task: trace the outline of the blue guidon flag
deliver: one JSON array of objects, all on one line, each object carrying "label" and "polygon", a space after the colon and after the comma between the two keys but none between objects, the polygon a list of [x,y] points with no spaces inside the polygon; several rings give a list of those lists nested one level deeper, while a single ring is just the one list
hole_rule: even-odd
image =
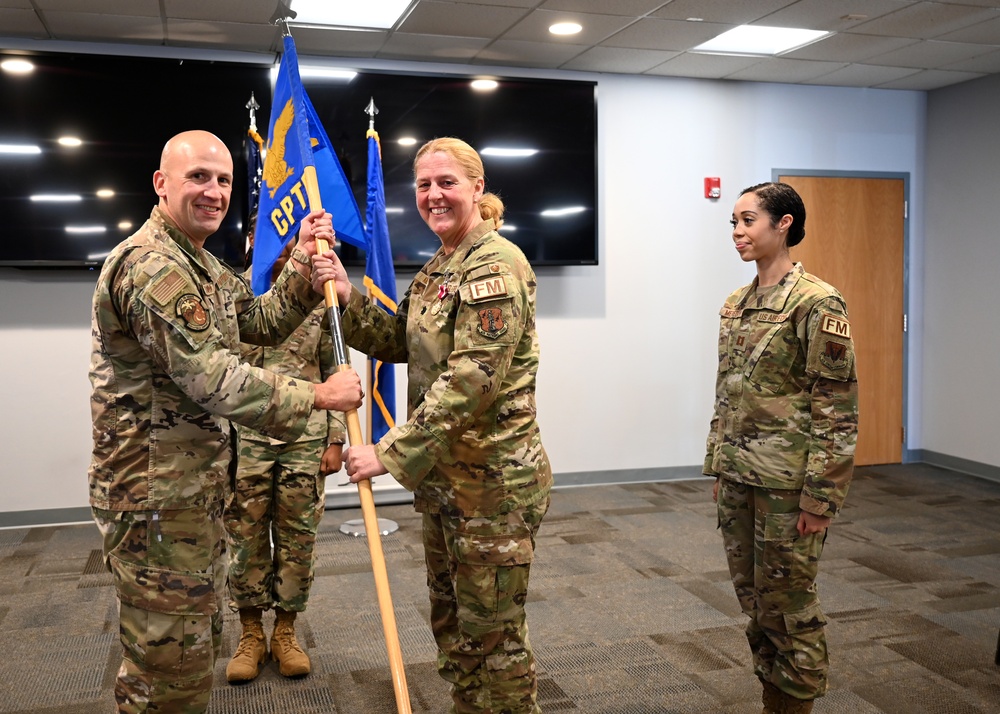
[{"label": "blue guidon flag", "polygon": [[364,249],[365,243],[360,214],[357,203],[327,135],[315,112],[301,83],[294,41],[289,34],[284,39],[284,51],[275,86],[254,238],[252,284],[254,293],[260,295],[270,288],[272,267],[287,243],[295,237],[301,220],[311,211],[303,178],[305,169],[314,165],[323,208],[333,215],[334,229],[338,238]]}]

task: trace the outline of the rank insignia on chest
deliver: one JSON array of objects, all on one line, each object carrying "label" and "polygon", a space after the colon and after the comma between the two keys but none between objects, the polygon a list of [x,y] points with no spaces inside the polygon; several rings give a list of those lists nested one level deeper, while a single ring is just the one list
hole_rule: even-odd
[{"label": "rank insignia on chest", "polygon": [[196,331],[203,331],[209,327],[209,319],[199,296],[192,294],[186,294],[177,299],[175,309],[176,315],[183,318],[187,328]]},{"label": "rank insignia on chest", "polygon": [[478,311],[478,315],[480,319],[479,323],[477,327],[477,331],[484,336],[495,340],[506,332],[508,328],[507,324],[504,318],[502,309],[497,307],[483,309]]}]

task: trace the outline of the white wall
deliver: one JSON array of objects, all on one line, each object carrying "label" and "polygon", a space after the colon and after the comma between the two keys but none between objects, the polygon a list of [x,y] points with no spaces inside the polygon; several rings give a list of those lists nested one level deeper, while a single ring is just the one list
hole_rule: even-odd
[{"label": "white wall", "polygon": [[[538,385],[539,418],[546,447],[557,474],[700,465],[712,401],[718,310],[728,292],[752,278],[752,267],[743,265],[733,250],[727,221],[739,189],[770,178],[772,169],[910,172],[911,205],[923,205],[924,93],[642,77],[547,73],[599,81],[599,194],[600,266],[539,270],[538,317],[542,354]],[[87,368],[89,360],[89,301],[96,275],[70,272],[36,273],[0,270],[0,371],[4,380],[0,433],[5,459],[0,468],[4,494],[0,512],[85,506],[90,437]],[[921,293],[922,214],[913,210],[910,228],[910,296]],[[919,412],[921,379],[912,370],[922,320],[911,297],[909,419]],[[702,197],[704,176],[721,176],[723,199],[714,202]],[[909,448],[920,446],[920,434],[911,427]],[[401,405],[406,381],[397,379]]]},{"label": "white wall", "polygon": [[923,449],[940,454],[1000,467],[1000,454],[996,449],[997,405],[1000,401],[1000,384],[996,375],[1000,357],[1000,331],[997,324],[997,307],[1000,303],[1000,236],[998,232],[998,168],[1000,161],[997,118],[1000,114],[1000,76],[992,76],[931,92],[928,99],[927,138],[926,270],[924,295],[926,327],[922,347],[924,365],[921,385],[924,394]]}]

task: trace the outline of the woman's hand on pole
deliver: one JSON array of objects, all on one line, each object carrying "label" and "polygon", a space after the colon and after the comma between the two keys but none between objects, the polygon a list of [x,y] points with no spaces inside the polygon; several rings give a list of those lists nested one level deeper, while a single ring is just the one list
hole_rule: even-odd
[{"label": "woman's hand on pole", "polygon": [[338,298],[339,306],[345,306],[351,297],[351,284],[348,278],[346,271],[335,251],[331,250],[321,255],[317,254],[313,259],[312,276],[313,289],[323,295],[323,285],[330,280],[335,281],[335,287]]},{"label": "woman's hand on pole", "polygon": [[377,458],[374,445],[364,444],[349,447],[345,453],[346,471],[352,483],[357,483],[365,479],[370,479],[376,476],[388,473],[388,471]]}]

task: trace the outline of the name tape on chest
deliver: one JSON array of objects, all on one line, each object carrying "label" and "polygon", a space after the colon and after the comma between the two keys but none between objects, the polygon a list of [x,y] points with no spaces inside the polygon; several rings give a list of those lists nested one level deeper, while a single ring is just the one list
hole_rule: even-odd
[{"label": "name tape on chest", "polygon": [[822,332],[841,338],[847,339],[851,339],[851,330],[849,322],[842,318],[826,313],[822,313],[820,327]]},{"label": "name tape on chest", "polygon": [[496,275],[483,278],[469,283],[466,287],[468,294],[468,302],[474,303],[486,300],[492,300],[508,296],[508,291],[504,275]]}]

